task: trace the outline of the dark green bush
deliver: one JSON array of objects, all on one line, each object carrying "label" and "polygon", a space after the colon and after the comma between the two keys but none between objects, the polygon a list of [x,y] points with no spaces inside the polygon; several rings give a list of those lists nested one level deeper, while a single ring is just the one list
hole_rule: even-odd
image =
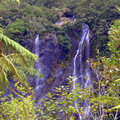
[{"label": "dark green bush", "polygon": [[6,34],[9,38],[13,39],[18,42],[20,41],[24,41],[24,37],[27,33],[29,30],[29,25],[23,21],[19,19],[16,19],[16,21],[14,23],[10,24],[9,23],[5,29],[5,36]]}]

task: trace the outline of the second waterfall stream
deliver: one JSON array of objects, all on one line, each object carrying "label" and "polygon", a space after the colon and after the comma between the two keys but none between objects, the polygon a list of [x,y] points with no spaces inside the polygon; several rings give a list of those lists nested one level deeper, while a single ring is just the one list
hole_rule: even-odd
[{"label": "second waterfall stream", "polygon": [[[73,61],[73,77],[74,75],[73,84],[73,88],[75,91],[76,87],[76,83],[80,85],[81,85],[82,88],[86,88],[86,87],[91,85],[92,84],[91,77],[90,67],[87,61],[90,56],[90,40],[89,36],[90,30],[88,25],[87,24],[83,24],[82,27],[82,34],[79,44],[78,48]],[[89,105],[89,101],[87,100],[85,100],[83,104],[84,114],[83,116],[88,116],[90,112]],[[82,116],[80,114],[79,110],[76,108],[77,111],[79,116],[79,120],[83,120]],[[78,103],[79,105],[79,101],[76,100],[77,101],[74,101],[76,105]],[[76,66],[79,65],[79,69],[78,71],[78,66]],[[78,60],[79,60],[79,64],[78,64]]]},{"label": "second waterfall stream", "polygon": [[[89,59],[90,55],[90,40],[89,36],[90,30],[88,25],[87,24],[83,24],[82,28],[82,32],[78,47],[78,48],[74,57],[73,62],[73,66],[71,65],[72,70],[70,74],[72,74],[73,77],[74,75],[73,84],[73,90],[76,90],[76,83],[81,86],[81,88],[85,89],[86,87],[91,85],[92,87],[91,73],[91,69],[87,61]],[[38,34],[34,42],[35,49],[34,53],[38,56],[38,62],[35,63],[35,68],[39,71],[44,75],[50,71],[45,71],[49,69],[48,68],[47,63],[50,62],[49,66],[50,65],[53,64],[54,61],[49,61],[54,59],[50,59],[50,57],[52,58],[55,56],[48,56],[50,52],[50,49],[52,49],[49,43],[50,42],[45,43],[44,39],[40,39]],[[43,79],[39,77],[41,76],[38,76],[35,80],[34,91],[37,105],[39,105],[39,98],[41,98],[45,96],[45,94],[44,90],[47,90],[48,86],[46,84],[45,78],[46,76],[46,81],[47,79],[46,75]],[[84,116],[89,116],[90,112],[90,110],[89,106],[90,106],[88,98],[81,103],[80,101],[76,100],[74,101],[74,105],[78,104],[78,108],[80,104],[80,106],[84,109],[84,111],[83,115],[81,115],[79,110],[76,106],[76,108],[78,115],[76,120],[83,120],[84,118]],[[60,67],[57,72],[56,76],[57,76],[59,72],[60,76],[63,71],[60,71]],[[55,30],[55,41],[57,45],[57,35]],[[52,85],[54,85],[56,81],[56,78],[55,81],[48,87],[52,87]],[[48,50],[48,45],[50,48],[48,52],[47,49]],[[52,51],[50,55],[52,55],[53,52]],[[43,49],[44,49],[46,51],[43,51]],[[43,45],[45,47],[43,48]],[[47,62],[45,61],[46,59],[47,61]],[[42,52],[42,57],[41,55]],[[41,58],[44,57],[46,58]],[[85,119],[88,120],[90,119]],[[40,48],[42,47],[42,49]],[[56,59],[58,58],[54,58]],[[44,65],[43,63],[44,61]],[[47,65],[47,69],[46,67]],[[49,73],[48,75],[50,75]]]}]

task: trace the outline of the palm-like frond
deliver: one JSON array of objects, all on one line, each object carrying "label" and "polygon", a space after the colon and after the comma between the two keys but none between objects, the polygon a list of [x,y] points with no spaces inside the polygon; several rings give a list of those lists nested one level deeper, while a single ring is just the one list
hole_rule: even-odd
[{"label": "palm-like frond", "polygon": [[[29,65],[29,69],[25,67],[16,67],[17,70],[20,76],[22,77],[21,82],[22,83],[27,87],[28,85],[28,76],[29,78],[34,76],[35,79],[37,76],[41,76],[39,77],[43,78],[43,75],[37,70],[30,66]],[[27,75],[27,76],[26,77],[26,75]],[[32,77],[32,79],[33,79],[33,78]]]},{"label": "palm-like frond", "polygon": [[0,58],[0,83],[1,87],[0,85],[0,90],[4,90],[2,89],[5,88],[9,82],[8,78],[12,78],[11,77],[15,80],[19,81],[24,85],[27,87],[28,87],[28,80],[26,76],[27,74],[30,77],[34,76],[38,76],[39,75],[42,79],[43,77],[43,76],[40,72],[33,68],[33,62],[28,59],[25,59],[24,56],[23,56],[20,54],[16,54],[16,53],[8,55],[9,56],[5,56],[2,52],[2,56]]},{"label": "palm-like frond", "polygon": [[[8,36],[3,35],[3,31],[4,30],[0,29],[0,85],[1,83],[0,89],[5,87],[9,81],[8,82],[8,77],[12,77],[14,80],[18,80],[27,87],[28,86],[28,82],[26,76],[26,74],[31,75],[37,74],[39,72],[32,72],[35,71],[33,67],[34,67],[33,65],[33,61],[37,61],[37,56],[32,53],[23,47],[19,44],[7,37]],[[5,52],[3,48],[3,50],[2,52],[1,48],[1,44],[4,49],[5,48],[7,48],[10,52],[12,54],[8,54],[7,56],[3,54]],[[33,68],[33,70],[30,69]],[[11,51],[12,50],[14,51]]]},{"label": "palm-like frond", "polygon": [[4,89],[7,85],[8,84],[8,80],[7,75],[1,67],[0,68],[0,91]]},{"label": "palm-like frond", "polygon": [[[3,34],[3,30],[4,29],[0,28],[0,86],[0,90],[6,86],[9,81],[8,78],[11,77],[16,80],[16,79],[20,81],[22,84],[27,85],[28,85],[26,74],[31,76],[36,75],[34,76],[41,75],[39,76],[43,77],[41,73],[35,69],[34,68],[33,61],[37,61],[37,56],[33,54],[29,51],[20,45]],[[15,2],[19,4],[20,4],[20,0],[5,0],[7,1],[1,0],[0,2],[6,3]],[[7,56],[4,54],[8,54]],[[6,50],[8,51],[5,51]]]},{"label": "palm-like frond", "polygon": [[[14,54],[16,53],[12,54],[11,54],[6,57],[16,66],[16,67],[21,74],[27,74],[27,75],[31,76],[35,75],[33,76],[38,76],[39,75],[42,79],[43,77],[43,76],[38,70],[34,69],[34,66],[33,61],[30,60],[25,58],[25,57],[20,54]],[[27,78],[25,77],[24,77],[25,79]],[[24,76],[26,75],[22,75]]]},{"label": "palm-like frond", "polygon": [[20,79],[20,78],[19,74],[18,74],[16,69],[12,62],[11,62],[3,53],[1,58],[0,56],[0,65],[2,68],[3,70],[4,68],[4,72],[5,71],[8,72],[6,71],[11,71],[12,74],[16,77]]},{"label": "palm-like frond", "polygon": [[16,51],[17,52],[26,57],[31,58],[29,59],[37,61],[37,56],[33,54],[29,51],[17,43],[6,36],[0,33],[0,38],[1,42],[5,43],[6,47],[9,47],[7,48],[11,47],[15,49]]},{"label": "palm-like frond", "polygon": [[13,78],[16,78],[20,80],[21,78],[16,69],[12,62],[2,53],[1,57],[0,58],[0,85],[1,85],[0,89],[4,89],[2,88],[6,86],[5,85],[9,82],[8,79],[8,73],[10,73]]},{"label": "palm-like frond", "polygon": [[[15,53],[7,55],[7,58],[14,64],[19,64],[21,66],[28,68],[28,62],[22,54],[18,54]],[[31,62],[32,62],[32,61],[31,60]]]},{"label": "palm-like frond", "polygon": [[3,30],[0,26],[0,34],[3,34]]}]

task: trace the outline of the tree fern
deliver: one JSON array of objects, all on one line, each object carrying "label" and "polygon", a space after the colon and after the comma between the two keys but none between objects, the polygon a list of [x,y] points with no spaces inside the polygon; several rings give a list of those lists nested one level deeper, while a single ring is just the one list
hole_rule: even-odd
[{"label": "tree fern", "polygon": [[[22,54],[19,54],[13,53],[8,55],[7,54],[7,58],[13,63],[16,64],[20,64],[20,66],[23,66],[27,68],[28,67],[28,63],[26,62],[28,62]],[[32,62],[32,61],[31,60],[31,62]]]},{"label": "tree fern", "polygon": [[28,80],[26,76],[27,74],[30,78],[30,76],[33,77],[33,76],[37,77],[39,75],[42,79],[43,77],[43,76],[40,72],[33,68],[33,62],[31,60],[27,59],[26,59],[22,56],[19,54],[11,54],[7,56],[5,56],[2,52],[2,56],[0,58],[0,83],[1,85],[0,90],[4,90],[2,89],[5,88],[9,82],[9,80],[7,79],[13,78],[16,82],[16,80],[20,82],[23,85],[27,87],[29,86],[28,84]]},{"label": "tree fern", "polygon": [[[8,78],[12,77],[14,80],[18,80],[23,84],[26,86],[28,85],[27,78],[26,79],[26,74],[30,76],[36,75],[35,76],[39,74],[41,77],[42,75],[33,68],[34,66],[33,62],[36,61],[37,61],[37,56],[32,53],[23,47],[19,44],[7,37],[8,36],[3,35],[3,29],[0,29],[0,83],[2,86],[1,85],[0,89],[2,89],[6,86],[9,81]],[[8,51],[10,51],[12,47],[12,51],[11,52],[7,52],[8,55],[5,55],[6,51],[3,51],[5,50],[1,48],[7,48]]]},{"label": "tree fern", "polygon": [[5,43],[6,47],[9,47],[7,48],[11,47],[15,49],[16,51],[17,52],[24,56],[25,56],[31,59],[32,60],[38,61],[37,60],[37,56],[33,54],[29,51],[17,43],[6,36],[0,33],[0,38],[1,42]]},{"label": "tree fern", "polygon": [[21,78],[18,73],[15,67],[11,61],[2,53],[1,57],[0,58],[0,82],[1,86],[0,89],[4,89],[2,88],[6,86],[5,85],[9,82],[8,79],[8,75],[9,71],[11,75],[13,78],[16,78],[20,80]]}]

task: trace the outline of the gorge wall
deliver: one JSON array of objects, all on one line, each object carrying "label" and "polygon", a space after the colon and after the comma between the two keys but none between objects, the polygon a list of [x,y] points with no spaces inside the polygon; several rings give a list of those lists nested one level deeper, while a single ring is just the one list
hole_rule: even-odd
[{"label": "gorge wall", "polygon": [[[65,59],[65,57],[63,53],[63,51],[57,41],[57,34],[55,30],[54,35],[53,37],[47,35],[42,38],[39,37],[39,35],[35,36],[35,38],[33,41],[33,53],[35,53],[38,57],[38,61],[39,62],[35,63],[35,67],[42,73],[44,77],[43,79],[39,77],[32,80],[30,80],[30,84],[34,89],[35,94],[36,98],[36,102],[39,98],[40,97],[44,97],[45,95],[45,93],[50,92],[53,94],[55,93],[56,89],[59,85],[63,85],[61,86],[67,85],[68,80],[66,79],[70,76],[76,76],[78,80],[75,82],[77,83],[83,87],[87,87],[86,86],[91,84],[89,80],[88,79],[92,78],[91,70],[87,63],[87,60],[90,56],[90,46],[89,42],[90,38],[90,33],[88,25],[84,24],[83,25],[82,30],[83,31],[78,34],[80,35],[78,40],[73,39],[73,37],[72,36],[70,41],[71,43],[71,48],[68,54],[69,56],[69,58]],[[84,76],[87,76],[87,79],[85,80]],[[76,57],[77,50],[79,52]],[[82,75],[82,79],[81,77]]]}]

